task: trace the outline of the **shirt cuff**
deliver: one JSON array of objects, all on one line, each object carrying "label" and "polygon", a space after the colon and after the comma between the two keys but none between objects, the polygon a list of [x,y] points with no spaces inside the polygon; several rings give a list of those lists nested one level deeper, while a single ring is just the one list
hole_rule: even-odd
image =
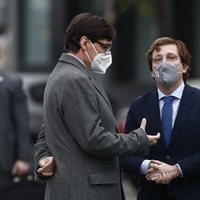
[{"label": "shirt cuff", "polygon": [[148,170],[149,165],[151,161],[152,160],[144,160],[141,165],[140,168],[140,174],[145,175],[147,170]]},{"label": "shirt cuff", "polygon": [[183,174],[181,169],[179,165],[180,164],[176,164],[177,167],[179,172],[180,172],[180,177],[183,178]]}]

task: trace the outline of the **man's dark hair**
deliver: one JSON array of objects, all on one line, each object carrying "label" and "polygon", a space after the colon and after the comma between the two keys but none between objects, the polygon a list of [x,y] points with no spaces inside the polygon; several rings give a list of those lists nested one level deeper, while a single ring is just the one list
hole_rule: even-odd
[{"label": "man's dark hair", "polygon": [[71,51],[75,53],[79,51],[80,47],[79,43],[82,36],[87,36],[89,40],[90,39],[92,43],[99,40],[100,39],[108,39],[106,40],[111,41],[115,40],[116,32],[112,25],[111,25],[103,18],[99,16],[91,14],[92,13],[83,13],[74,17],[68,27],[65,34],[64,41],[64,48],[65,52],[67,52]]}]

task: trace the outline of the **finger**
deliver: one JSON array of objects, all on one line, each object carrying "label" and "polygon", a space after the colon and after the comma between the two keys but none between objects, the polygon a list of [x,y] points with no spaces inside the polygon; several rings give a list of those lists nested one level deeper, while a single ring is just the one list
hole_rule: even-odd
[{"label": "finger", "polygon": [[53,162],[52,164],[43,166],[42,168],[46,171],[53,171],[55,168],[55,164]]},{"label": "finger", "polygon": [[155,135],[153,135],[153,139],[156,140],[156,141],[160,139],[160,133],[159,132]]},{"label": "finger", "polygon": [[160,139],[160,133],[158,131],[157,135],[148,135],[149,139],[149,140],[154,141],[156,141]]},{"label": "finger", "polygon": [[145,177],[146,179],[150,181],[153,176],[152,174],[147,174]]},{"label": "finger", "polygon": [[54,172],[55,170],[55,164],[51,164],[53,165],[46,167],[48,166],[45,166],[38,168],[37,172],[40,173],[50,172]]},{"label": "finger", "polygon": [[53,172],[46,172],[41,174],[44,176],[48,176],[48,177],[53,175]]},{"label": "finger", "polygon": [[147,174],[149,174],[155,171],[153,168],[151,168],[147,170],[146,173]]},{"label": "finger", "polygon": [[45,167],[48,167],[54,165],[54,159],[53,158],[49,158],[48,161],[47,163],[46,161]]},{"label": "finger", "polygon": [[140,128],[142,128],[145,132],[146,124],[146,118],[143,118],[141,122]]},{"label": "finger", "polygon": [[157,140],[154,140],[149,142],[151,143],[149,144],[153,145],[157,143]]},{"label": "finger", "polygon": [[37,172],[42,174],[42,173],[51,171],[53,170],[48,170],[47,168],[43,167],[39,168],[38,168]]},{"label": "finger", "polygon": [[158,184],[159,184],[163,183],[164,185],[164,183],[163,176],[161,175],[156,178],[158,179],[154,181]]},{"label": "finger", "polygon": [[149,141],[149,145],[151,146],[157,144],[157,140],[152,140],[154,141]]},{"label": "finger", "polygon": [[162,162],[158,160],[151,160],[151,163],[154,164],[160,165],[164,162]]},{"label": "finger", "polygon": [[155,171],[158,170],[159,166],[159,165],[160,164],[151,162],[149,166],[149,169],[151,169]]},{"label": "finger", "polygon": [[151,178],[151,181],[158,181],[159,177],[157,176],[155,176]]},{"label": "finger", "polygon": [[151,180],[152,176],[153,178],[153,173],[149,174],[146,174],[145,178],[148,180]]},{"label": "finger", "polygon": [[151,180],[151,177],[147,176],[144,177],[149,181]]},{"label": "finger", "polygon": [[44,171],[45,170],[41,167],[42,168],[38,168],[37,172],[39,173],[43,173]]}]

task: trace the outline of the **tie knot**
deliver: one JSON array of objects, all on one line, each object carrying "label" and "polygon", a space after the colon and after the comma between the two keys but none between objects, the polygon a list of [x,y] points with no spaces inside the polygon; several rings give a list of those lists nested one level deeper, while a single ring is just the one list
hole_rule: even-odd
[{"label": "tie knot", "polygon": [[174,100],[174,96],[165,96],[164,98],[163,96],[164,103],[167,104],[172,104],[173,100]]}]

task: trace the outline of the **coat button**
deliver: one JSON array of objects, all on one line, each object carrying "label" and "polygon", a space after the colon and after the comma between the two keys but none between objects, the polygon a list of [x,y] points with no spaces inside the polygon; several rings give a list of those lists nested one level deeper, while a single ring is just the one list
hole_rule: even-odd
[{"label": "coat button", "polygon": [[170,155],[166,155],[166,159],[169,160],[171,158]]}]

